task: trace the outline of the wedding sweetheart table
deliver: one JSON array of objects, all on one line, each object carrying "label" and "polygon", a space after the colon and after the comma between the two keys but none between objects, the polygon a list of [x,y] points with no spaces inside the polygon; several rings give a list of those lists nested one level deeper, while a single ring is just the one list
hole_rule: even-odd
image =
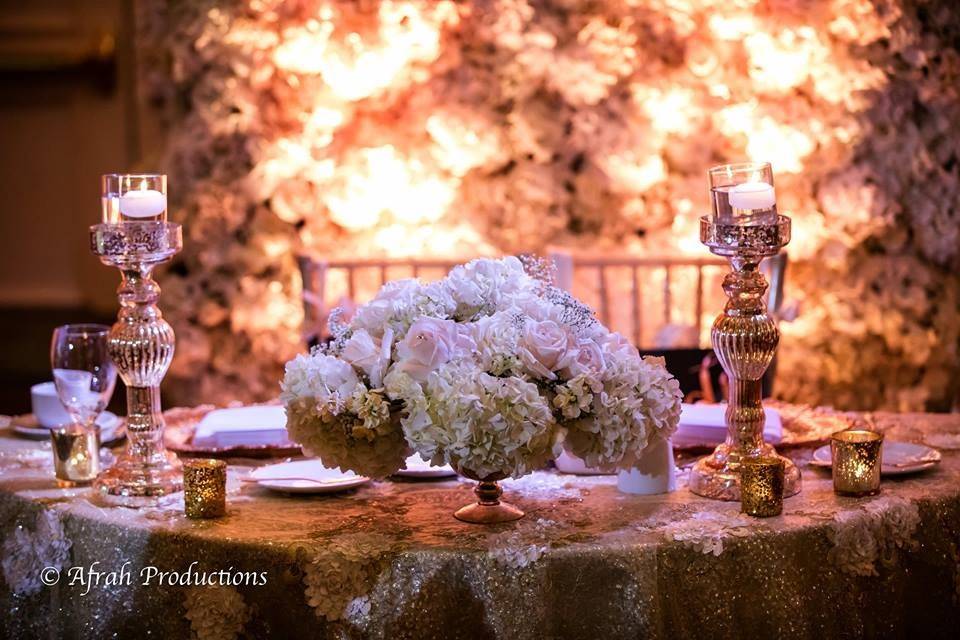
[{"label": "wedding sweetheart table", "polygon": [[[569,476],[546,470],[504,485],[507,497],[528,513],[521,521],[492,527],[463,524],[450,514],[471,499],[472,482],[377,481],[346,494],[289,498],[241,481],[249,466],[231,464],[228,516],[212,521],[187,520],[180,500],[142,511],[98,505],[88,489],[57,489],[52,478],[49,446],[16,438],[8,431],[0,432],[0,534],[3,546],[0,636],[79,638],[107,637],[208,638],[262,637],[333,638],[752,638],[896,637],[955,638],[960,624],[960,415],[873,414],[871,422],[891,439],[923,442],[944,452],[940,467],[919,475],[885,479],[879,496],[859,499],[835,496],[828,473],[808,465],[813,447],[781,447],[803,470],[803,492],[786,500],[783,517],[752,519],[738,513],[738,505],[699,498],[684,488],[662,496],[634,496],[617,492],[615,478]],[[823,413],[822,435],[837,429],[836,417]],[[785,440],[799,439],[787,420]]]}]

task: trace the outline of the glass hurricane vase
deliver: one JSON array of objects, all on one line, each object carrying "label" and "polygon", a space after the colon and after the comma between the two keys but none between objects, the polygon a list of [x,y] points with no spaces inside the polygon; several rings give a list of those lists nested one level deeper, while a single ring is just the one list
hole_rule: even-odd
[{"label": "glass hurricane vase", "polygon": [[120,305],[117,322],[111,327],[108,343],[110,355],[127,387],[127,448],[114,465],[97,478],[95,486],[107,502],[129,506],[143,506],[155,503],[157,498],[182,490],[182,476],[176,459],[165,450],[163,439],[164,420],[161,411],[160,386],[174,355],[175,335],[156,305],[161,290],[152,277],[153,268],[174,256],[182,248],[182,230],[179,224],[154,221],[94,225],[91,229],[91,249],[105,264],[119,268],[122,281],[117,291]]}]

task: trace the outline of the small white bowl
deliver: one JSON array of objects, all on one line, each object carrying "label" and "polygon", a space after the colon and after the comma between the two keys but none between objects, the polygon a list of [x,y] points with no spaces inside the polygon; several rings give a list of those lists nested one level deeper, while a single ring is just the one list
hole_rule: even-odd
[{"label": "small white bowl", "polygon": [[71,422],[71,418],[61,403],[56,390],[55,383],[51,381],[32,385],[31,390],[32,411],[37,420],[42,426],[50,428],[62,425]]}]

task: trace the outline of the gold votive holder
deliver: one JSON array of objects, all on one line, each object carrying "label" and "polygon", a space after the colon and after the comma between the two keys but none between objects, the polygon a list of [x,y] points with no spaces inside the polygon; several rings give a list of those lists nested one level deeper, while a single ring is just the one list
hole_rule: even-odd
[{"label": "gold votive holder", "polygon": [[883,434],[872,431],[854,429],[839,432],[831,435],[832,478],[835,493],[847,496],[860,496],[873,495],[879,492],[882,460]]},{"label": "gold votive holder", "polygon": [[783,506],[785,470],[785,464],[782,458],[774,456],[745,457],[741,462],[740,476],[741,482],[740,488],[741,508],[742,512],[755,517],[768,517],[781,515]]},{"label": "gold votive holder", "polygon": [[65,488],[91,483],[101,471],[100,452],[100,430],[98,426],[86,427],[74,423],[50,429],[50,433],[54,463],[54,470],[58,486]]},{"label": "gold votive holder", "polygon": [[183,470],[185,513],[189,518],[216,518],[224,516],[226,512],[226,476],[227,466],[224,461],[213,459],[190,459],[183,462]]}]

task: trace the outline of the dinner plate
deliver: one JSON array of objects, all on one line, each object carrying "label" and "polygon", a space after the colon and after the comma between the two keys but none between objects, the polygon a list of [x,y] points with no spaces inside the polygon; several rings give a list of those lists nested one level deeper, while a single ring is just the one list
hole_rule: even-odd
[{"label": "dinner plate", "polygon": [[327,469],[317,458],[280,463],[257,468],[248,476],[261,486],[278,492],[302,494],[313,494],[334,493],[362,485],[369,482],[369,478],[357,475],[351,471],[343,472],[338,469]]},{"label": "dinner plate", "polygon": [[[882,450],[883,460],[882,458],[881,474],[888,476],[912,474],[931,468],[941,462],[941,453],[935,449],[921,444],[891,441],[885,441]],[[832,466],[830,445],[824,445],[816,450],[811,461],[812,465],[827,468]]]},{"label": "dinner plate", "polygon": [[[38,440],[47,440],[50,436],[50,428],[40,425],[32,414],[12,417],[10,426],[13,432],[26,438]],[[101,445],[107,446],[125,436],[122,426],[123,421],[114,413],[105,410],[98,417],[96,423],[101,428]]]},{"label": "dinner plate", "polygon": [[406,469],[400,470],[394,473],[395,476],[410,478],[435,478],[448,477],[457,475],[456,471],[448,465],[436,466],[432,466],[430,462],[422,460],[419,455],[415,454],[406,459]]}]

